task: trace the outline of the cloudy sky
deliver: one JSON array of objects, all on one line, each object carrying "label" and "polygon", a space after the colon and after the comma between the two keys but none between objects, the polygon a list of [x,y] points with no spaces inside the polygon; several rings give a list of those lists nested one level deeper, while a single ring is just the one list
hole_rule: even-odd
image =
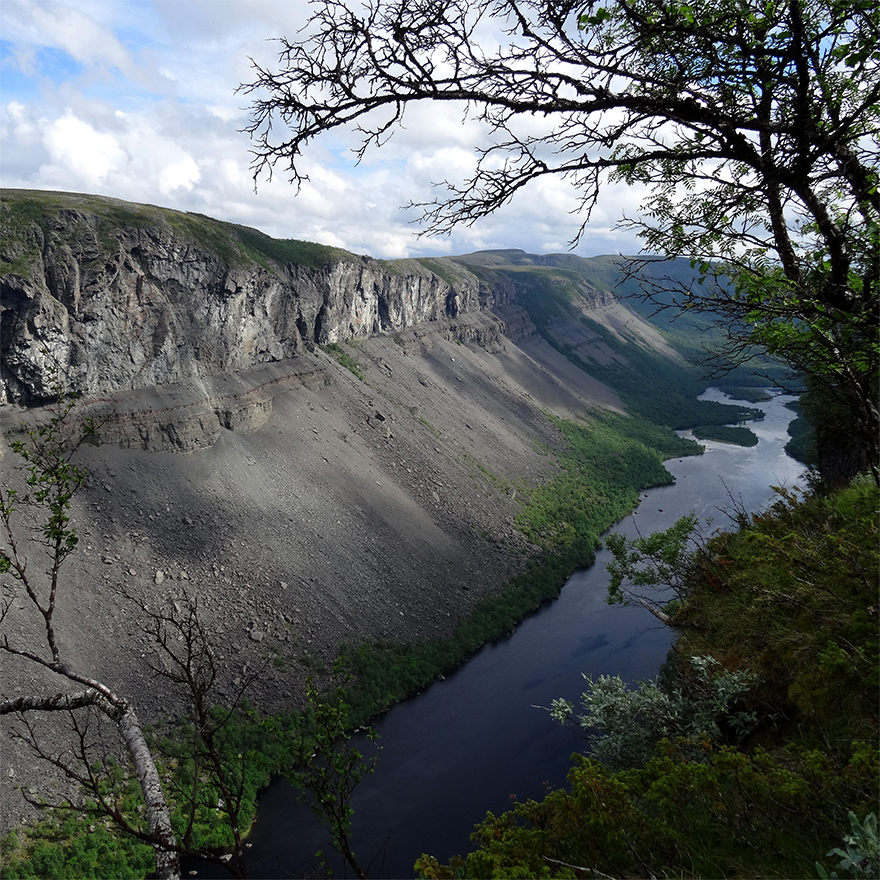
[{"label": "cloudy sky", "polygon": [[[309,16],[308,0],[1,0],[0,5],[0,144],[0,185],[10,187],[96,193],[203,214],[258,228],[275,237],[316,241],[383,258],[464,253],[485,248],[516,247],[539,253],[565,251],[578,228],[574,199],[564,181],[547,181],[530,188],[497,214],[445,238],[418,238],[404,203],[430,200],[432,181],[461,178],[472,166],[478,130],[462,122],[461,110],[448,105],[421,107],[408,116],[406,128],[357,167],[344,132],[317,139],[306,156],[310,179],[298,195],[282,176],[258,182],[256,193],[251,173],[248,136],[240,132],[248,120],[247,98],[234,90],[252,77],[249,58],[272,65],[277,53],[271,38],[287,35],[292,40]],[[606,192],[576,253],[587,255],[638,251],[633,239],[613,229],[622,212],[635,213],[635,194],[617,186]]]}]

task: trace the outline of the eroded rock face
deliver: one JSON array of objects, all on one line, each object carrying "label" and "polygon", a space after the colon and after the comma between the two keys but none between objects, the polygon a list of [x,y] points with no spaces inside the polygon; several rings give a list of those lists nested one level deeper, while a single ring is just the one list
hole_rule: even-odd
[{"label": "eroded rock face", "polygon": [[456,318],[492,306],[492,293],[461,266],[450,283],[415,261],[382,262],[339,252],[316,267],[254,258],[242,250],[220,256],[224,249],[172,224],[157,210],[143,220],[115,222],[107,213],[80,207],[59,207],[34,220],[4,209],[2,239],[4,270],[0,292],[2,361],[0,365],[0,401],[32,406],[52,395],[51,368],[63,371],[67,388],[91,398],[124,390],[190,382],[299,356],[313,346]]}]

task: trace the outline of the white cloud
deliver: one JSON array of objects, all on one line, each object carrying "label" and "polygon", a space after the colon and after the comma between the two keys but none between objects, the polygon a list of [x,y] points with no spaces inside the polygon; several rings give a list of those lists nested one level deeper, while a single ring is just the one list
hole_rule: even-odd
[{"label": "white cloud", "polygon": [[6,106],[6,111],[8,118],[12,125],[12,129],[11,133],[18,141],[28,141],[36,134],[37,130],[28,115],[28,108],[23,104],[17,101],[11,101]]},{"label": "white cloud", "polygon": [[159,175],[159,189],[166,196],[174,190],[180,187],[190,191],[200,178],[200,171],[194,159],[186,153],[180,160],[163,168]]},{"label": "white cloud", "polygon": [[79,180],[92,185],[101,185],[110,173],[128,162],[128,155],[112,134],[99,132],[86,122],[79,119],[69,111],[47,127],[43,139],[51,160],[57,167],[69,169]]},{"label": "white cloud", "polygon": [[[449,103],[414,105],[407,112],[404,128],[356,167],[351,149],[357,141],[354,133],[333,132],[312,143],[302,159],[310,178],[297,197],[281,166],[272,182],[262,178],[254,193],[249,140],[241,131],[247,123],[247,96],[234,93],[238,84],[251,78],[249,55],[268,65],[276,63],[277,46],[269,39],[285,34],[293,39],[311,9],[306,0],[151,0],[5,0],[0,5],[0,25],[17,74],[3,79],[1,182],[5,186],[94,192],[191,211],[256,227],[273,236],[321,241],[379,257],[465,252],[488,247],[519,247],[530,251],[563,249],[578,229],[577,203],[567,181],[547,179],[528,187],[509,205],[471,227],[456,229],[450,238],[416,238],[415,213],[400,210],[402,205],[432,200],[438,180],[465,181],[475,167],[474,147],[485,138],[485,125],[463,117],[463,108]],[[597,208],[580,253],[634,251],[634,243],[611,229],[624,208],[633,215],[637,209],[636,192],[615,185]],[[530,130],[544,122],[529,120]]]}]

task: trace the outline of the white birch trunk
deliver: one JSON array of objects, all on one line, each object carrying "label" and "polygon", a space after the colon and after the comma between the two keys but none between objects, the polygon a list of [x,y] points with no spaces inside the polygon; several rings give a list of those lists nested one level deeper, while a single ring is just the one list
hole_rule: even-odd
[{"label": "white birch trunk", "polygon": [[31,710],[51,711],[76,709],[89,705],[96,706],[116,723],[133,763],[142,792],[156,859],[156,876],[162,880],[180,880],[179,855],[176,851],[176,842],[170,820],[170,814],[158,772],[135,711],[130,704],[101,685],[103,692],[90,688],[77,694],[59,694],[49,697],[24,697],[0,702],[0,715]]},{"label": "white birch trunk", "polygon": [[150,831],[155,841],[154,846],[157,876],[161,880],[180,880],[179,855],[174,849],[176,842],[171,824],[169,810],[153,758],[145,739],[138,719],[132,707],[128,706],[118,719],[119,729],[131,756],[144,798]]}]

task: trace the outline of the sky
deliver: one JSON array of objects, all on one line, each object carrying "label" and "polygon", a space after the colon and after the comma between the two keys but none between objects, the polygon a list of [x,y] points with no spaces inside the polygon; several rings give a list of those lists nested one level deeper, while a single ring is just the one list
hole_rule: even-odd
[{"label": "sky", "polygon": [[[420,105],[407,115],[406,126],[358,165],[351,150],[356,141],[349,132],[329,133],[312,142],[304,157],[310,180],[298,193],[282,174],[253,182],[249,136],[242,132],[248,121],[248,97],[235,90],[253,78],[252,59],[267,66],[277,63],[277,37],[295,38],[310,16],[308,0],[1,0],[0,15],[0,186],[99,194],[201,214],[257,228],[274,237],[313,241],[384,259],[466,253],[489,248],[519,248],[532,253],[566,252],[580,225],[575,196],[565,181],[548,179],[527,188],[496,214],[442,237],[419,237],[415,213],[401,206],[432,199],[435,180],[462,179],[474,165],[479,125],[462,120],[462,110],[449,104]],[[606,189],[575,252],[583,256],[637,252],[640,248],[631,234],[613,229],[623,213],[637,215],[638,196],[621,184]]]}]

